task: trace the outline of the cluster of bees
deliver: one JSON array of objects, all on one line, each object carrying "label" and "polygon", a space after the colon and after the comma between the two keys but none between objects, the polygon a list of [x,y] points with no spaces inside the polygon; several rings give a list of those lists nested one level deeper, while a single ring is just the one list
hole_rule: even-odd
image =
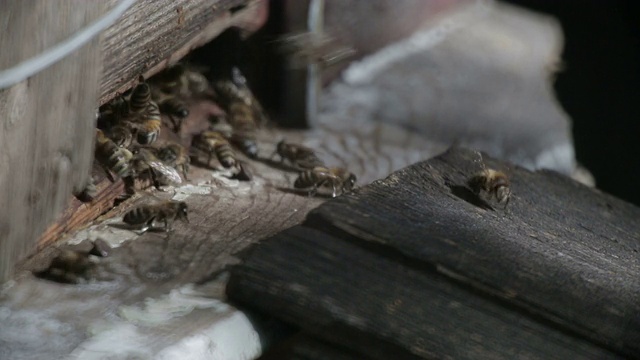
[{"label": "cluster of bees", "polygon": [[[210,167],[213,159],[223,168],[232,172],[232,178],[249,182],[253,177],[245,162],[236,157],[236,151],[240,151],[250,159],[259,159],[259,152],[256,140],[257,131],[269,122],[262,107],[248,87],[246,79],[236,67],[232,69],[230,78],[216,81],[210,83],[204,74],[187,65],[177,64],[147,81],[141,76],[133,89],[100,108],[96,133],[95,160],[114,182],[113,174],[123,179],[127,195],[131,195],[141,186],[153,186],[158,189],[170,185],[178,185],[187,179],[190,163],[195,160]],[[312,149],[282,140],[277,144],[271,158],[277,155],[300,173],[293,186],[296,190],[307,191],[309,196],[316,195],[320,187],[332,188],[332,197],[352,189],[357,177],[345,169],[325,166]],[[162,129],[168,128],[179,134],[184,119],[189,115],[188,101],[199,98],[211,98],[221,105],[227,116],[211,123],[208,129],[193,136],[189,149],[176,142],[158,139]],[[188,221],[186,203],[177,201],[165,201],[135,208],[126,213],[123,219],[125,223],[140,227],[142,231],[154,228],[154,224],[163,223],[162,229],[169,230],[174,220]],[[165,114],[170,119],[164,123],[161,114]]]}]

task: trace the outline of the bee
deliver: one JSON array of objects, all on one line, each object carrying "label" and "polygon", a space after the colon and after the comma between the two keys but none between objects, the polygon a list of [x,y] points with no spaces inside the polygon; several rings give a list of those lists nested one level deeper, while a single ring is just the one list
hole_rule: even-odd
[{"label": "bee", "polygon": [[181,201],[173,201],[169,200],[156,204],[151,204],[139,206],[127,212],[123,218],[123,222],[130,225],[142,225],[140,232],[145,232],[153,227],[156,222],[164,222],[164,231],[170,231],[175,220],[180,220],[188,223],[188,208],[186,203]]},{"label": "bee", "polygon": [[152,84],[159,92],[183,98],[190,98],[203,96],[208,94],[211,90],[208,79],[201,71],[197,70],[192,66],[185,64],[177,64],[168,68],[150,80]]},{"label": "bee", "polygon": [[36,276],[53,281],[71,284],[76,284],[87,278],[88,272],[94,265],[94,264],[89,257],[89,253],[71,250],[60,250],[60,253],[53,259],[48,268],[42,271],[35,273]]},{"label": "bee", "polygon": [[187,174],[189,170],[190,160],[189,154],[188,154],[186,149],[181,145],[174,142],[170,142],[165,145],[159,148],[157,152],[157,157],[166,164],[175,168],[181,170],[182,173],[185,180],[187,180]]},{"label": "bee", "polygon": [[129,148],[131,146],[133,139],[133,134],[131,130],[131,126],[116,125],[108,129],[108,136],[117,146],[125,148]]},{"label": "bee", "polygon": [[129,114],[140,114],[146,112],[148,108],[152,101],[151,92],[151,88],[145,81],[142,75],[139,78],[139,84],[134,87],[128,101],[128,110]]},{"label": "bee", "polygon": [[494,198],[498,204],[504,204],[504,208],[506,208],[509,202],[511,196],[510,183],[509,179],[504,173],[491,169],[484,168],[483,170],[475,174],[469,179],[467,183],[471,190],[479,197],[483,194],[488,194],[489,198]]},{"label": "bee", "polygon": [[247,80],[237,67],[233,67],[230,79],[218,80],[213,85],[217,98],[224,109],[228,116],[228,121],[234,130],[234,134],[231,140],[243,153],[252,158],[257,158],[258,154],[258,148],[256,142],[256,130],[268,122],[266,114],[261,105],[249,88],[247,84]]},{"label": "bee", "polygon": [[155,156],[152,149],[148,148],[138,148],[130,161],[130,164],[132,175],[139,178],[146,175],[150,176],[151,179],[155,188],[159,189],[164,185],[177,185],[182,183],[182,180],[178,172],[174,168],[167,165]]},{"label": "bee", "polygon": [[137,132],[137,140],[139,144],[144,145],[150,144],[156,141],[160,133],[162,124],[159,107],[155,103],[151,103],[147,108],[147,111],[140,118],[134,126]]},{"label": "bee", "polygon": [[166,96],[157,101],[157,103],[161,112],[167,114],[171,120],[173,127],[175,132],[179,132],[181,128],[183,120],[189,115],[189,110],[185,102],[176,97]]},{"label": "bee", "polygon": [[128,149],[119,147],[100,130],[96,128],[96,134],[95,157],[100,164],[105,167],[109,176],[109,171],[116,173],[119,177],[124,178],[130,175],[131,171],[129,163],[133,156],[133,155]]},{"label": "bee", "polygon": [[343,193],[351,190],[354,186],[357,180],[355,175],[343,168],[328,168],[321,166],[319,166],[312,169],[301,172],[299,176],[294,183],[294,188],[299,189],[309,189],[309,195],[311,196],[316,194],[319,187],[326,186],[331,186],[333,191],[331,196],[336,197],[338,188],[342,194]]},{"label": "bee", "polygon": [[119,95],[112,100],[108,103],[99,108],[98,127],[101,129],[108,129],[127,117],[128,113],[128,104],[125,98]]},{"label": "bee", "polygon": [[295,166],[302,169],[312,169],[316,167],[323,166],[323,162],[318,158],[313,149],[300,145],[286,142],[283,140],[277,144],[276,149],[272,157],[277,154],[280,158],[281,161],[286,160]]},{"label": "bee", "polygon": [[208,157],[207,165],[210,165],[211,158],[215,153],[215,155],[222,166],[226,168],[235,167],[237,162],[235,153],[231,147],[230,144],[221,132],[208,130],[201,133],[193,138],[192,146],[197,149],[206,153]]}]

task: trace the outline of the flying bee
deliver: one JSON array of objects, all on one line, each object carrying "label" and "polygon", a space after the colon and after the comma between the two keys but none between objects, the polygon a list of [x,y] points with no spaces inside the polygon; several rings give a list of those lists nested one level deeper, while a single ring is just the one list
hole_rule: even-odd
[{"label": "flying bee", "polygon": [[148,148],[138,148],[130,162],[131,171],[133,176],[140,178],[142,176],[149,175],[155,188],[160,189],[161,186],[166,185],[177,185],[182,183],[182,179],[177,171],[173,167],[169,166],[164,163],[154,155],[153,151]]},{"label": "flying bee", "polygon": [[48,268],[34,274],[38,277],[62,283],[75,284],[79,283],[87,279],[89,271],[95,264],[91,260],[88,253],[72,250],[64,249],[66,250],[60,250],[59,254],[53,259]]},{"label": "flying bee", "polygon": [[338,188],[341,194],[351,190],[354,186],[357,179],[355,175],[343,168],[328,168],[321,166],[319,166],[312,169],[301,172],[299,176],[294,183],[294,188],[299,189],[309,189],[309,195],[311,196],[316,194],[319,187],[327,186],[331,186],[333,191],[331,196],[336,197]]},{"label": "flying bee", "polygon": [[[100,130],[96,128],[96,134],[95,157],[100,164],[106,168],[107,174],[111,177],[110,171],[112,171],[122,178],[129,176],[131,171],[129,163],[133,156],[133,155],[128,149],[119,147]],[[112,181],[115,179],[111,178]]]},{"label": "flying bee", "polygon": [[281,161],[286,160],[295,166],[302,169],[312,169],[316,167],[323,166],[323,162],[318,157],[313,149],[300,145],[286,142],[283,140],[276,145],[276,150],[272,156],[279,155]]},{"label": "flying bee", "polygon": [[193,138],[192,146],[196,149],[204,152],[208,156],[207,165],[210,165],[211,158],[215,155],[222,166],[226,168],[235,167],[237,162],[235,153],[231,147],[230,144],[221,132],[208,130],[201,133]]},{"label": "flying bee", "polygon": [[188,223],[188,208],[186,203],[181,201],[173,201],[169,200],[156,204],[151,204],[139,206],[127,212],[123,218],[123,222],[130,225],[138,225],[142,226],[140,230],[141,232],[145,232],[153,227],[156,222],[164,222],[164,231],[170,231],[174,221],[176,220],[180,220]]},{"label": "flying bee", "polygon": [[170,142],[165,145],[159,148],[157,152],[157,157],[166,164],[180,170],[182,173],[185,180],[187,180],[187,174],[189,170],[190,160],[189,154],[188,154],[186,149],[181,145],[174,142]]},{"label": "flying bee", "polygon": [[504,173],[491,169],[485,169],[475,174],[468,180],[467,184],[476,195],[480,197],[483,194],[488,194],[489,199],[494,198],[498,204],[504,204],[504,208],[506,208],[509,202],[511,196],[510,183],[509,179]]}]

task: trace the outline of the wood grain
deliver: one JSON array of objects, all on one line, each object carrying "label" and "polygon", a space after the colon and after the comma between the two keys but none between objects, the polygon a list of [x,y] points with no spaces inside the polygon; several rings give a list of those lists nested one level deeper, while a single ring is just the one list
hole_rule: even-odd
[{"label": "wood grain", "polygon": [[102,36],[104,67],[100,92],[100,104],[104,104],[116,95],[132,87],[140,74],[149,77],[160,71],[167,66],[175,63],[195,48],[203,45],[214,38],[229,27],[239,27],[249,31],[254,31],[266,21],[267,11],[267,2],[263,0],[165,0],[161,1],[143,0],[138,2],[123,15],[122,19],[106,30]]},{"label": "wood grain", "polygon": [[[82,186],[87,178],[91,162],[93,141],[90,135],[96,122],[94,118],[101,66],[100,45],[98,39],[94,39],[62,60],[28,79],[0,92],[0,169],[0,201],[3,205],[0,213],[0,284],[12,275],[14,262],[33,250],[37,238],[64,208],[73,189]],[[0,48],[4,49],[0,61],[0,69],[8,69],[59,43],[103,14],[104,4],[86,4],[70,0],[46,1],[4,1],[0,19],[3,29],[11,29],[0,34]],[[56,21],[41,21],[52,16],[56,16]]]},{"label": "wood grain", "polygon": [[229,283],[228,294],[233,299],[280,318],[328,340],[377,358],[421,357],[502,358],[613,358],[637,356],[640,337],[640,303],[638,223],[640,209],[552,172],[532,172],[484,158],[487,166],[508,172],[514,196],[507,210],[486,208],[465,186],[465,181],[481,168],[477,152],[454,149],[439,157],[411,166],[312,210],[304,224],[279,234],[253,249],[245,264],[236,268]]}]

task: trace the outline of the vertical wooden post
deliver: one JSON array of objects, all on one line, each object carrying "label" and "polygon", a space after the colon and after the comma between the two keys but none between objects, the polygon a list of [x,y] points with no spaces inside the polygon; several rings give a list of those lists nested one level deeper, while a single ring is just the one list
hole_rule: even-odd
[{"label": "vertical wooden post", "polygon": [[[36,241],[46,227],[65,206],[74,187],[81,187],[87,178],[92,159],[93,133],[101,68],[101,50],[99,38],[96,38],[51,66],[26,80],[0,91],[0,205],[0,282],[7,280],[12,273],[15,262],[33,250]],[[8,69],[59,43],[100,17],[104,11],[105,3],[68,0],[42,1],[36,0],[4,0],[0,14],[0,70]]]}]

